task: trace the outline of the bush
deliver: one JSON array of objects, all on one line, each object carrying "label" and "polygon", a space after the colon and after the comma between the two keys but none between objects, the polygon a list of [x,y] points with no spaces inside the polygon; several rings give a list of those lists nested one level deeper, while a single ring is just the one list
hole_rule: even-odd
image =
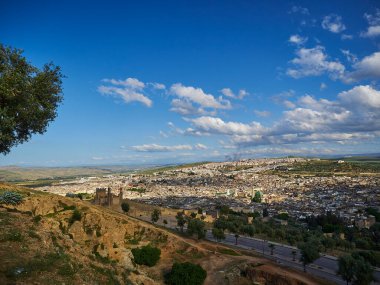
[{"label": "bush", "polygon": [[158,248],[148,245],[141,248],[138,248],[132,249],[132,255],[133,253],[135,263],[142,265],[146,265],[150,267],[154,266],[158,261],[160,258],[161,250]]},{"label": "bush", "polygon": [[69,221],[69,224],[73,224],[76,221],[80,221],[82,217],[82,216],[81,212],[77,209],[76,208],[73,212],[73,213]]},{"label": "bush", "polygon": [[199,265],[194,264],[187,262],[183,263],[174,263],[171,271],[166,277],[166,284],[173,285],[202,285],[207,276],[207,272]]},{"label": "bush", "polygon": [[15,205],[21,204],[23,200],[23,198],[20,193],[9,191],[5,191],[4,193],[0,194],[0,204]]},{"label": "bush", "polygon": [[125,211],[125,213],[129,212],[130,208],[129,204],[125,202],[124,201],[121,205],[121,207],[124,213]]}]

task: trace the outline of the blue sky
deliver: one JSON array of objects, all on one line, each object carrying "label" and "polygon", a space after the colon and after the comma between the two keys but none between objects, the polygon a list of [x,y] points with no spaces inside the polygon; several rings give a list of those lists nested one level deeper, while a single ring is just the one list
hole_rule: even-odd
[{"label": "blue sky", "polygon": [[380,5],[378,1],[359,1],[324,1],[3,1],[0,5],[0,38],[2,43],[23,49],[26,57],[35,65],[40,66],[49,61],[61,66],[64,74],[64,101],[58,112],[58,116],[44,135],[36,135],[28,142],[12,149],[11,153],[0,158],[0,165],[30,165],[53,166],[61,165],[166,163],[251,157],[262,157],[292,155],[324,155],[380,152]]}]

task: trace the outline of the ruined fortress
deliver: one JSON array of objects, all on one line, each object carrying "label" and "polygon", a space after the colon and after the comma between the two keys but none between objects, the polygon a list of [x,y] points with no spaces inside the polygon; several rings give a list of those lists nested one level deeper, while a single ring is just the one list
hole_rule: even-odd
[{"label": "ruined fortress", "polygon": [[96,188],[95,197],[93,203],[96,205],[106,206],[110,207],[114,205],[121,205],[123,200],[123,189],[121,186],[119,189],[119,194],[118,196],[112,193],[112,189],[113,188],[110,187],[106,188]]}]

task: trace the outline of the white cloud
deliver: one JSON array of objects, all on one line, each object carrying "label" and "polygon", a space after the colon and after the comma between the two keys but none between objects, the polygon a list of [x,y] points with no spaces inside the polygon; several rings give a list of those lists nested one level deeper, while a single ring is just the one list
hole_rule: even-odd
[{"label": "white cloud", "polygon": [[186,144],[174,145],[167,145],[151,144],[147,144],[132,146],[131,149],[138,152],[170,152],[183,151],[200,150],[204,150],[209,149],[204,145],[200,143],[198,143],[193,146],[191,145]]},{"label": "white cloud", "polygon": [[217,134],[225,134],[229,135],[234,134],[238,134],[242,135],[246,134],[250,134],[254,132],[262,132],[264,129],[261,124],[257,122],[253,122],[249,124],[240,123],[236,122],[225,122],[220,118],[205,116],[193,119],[188,119],[196,128],[202,132]]},{"label": "white cloud", "polygon": [[345,30],[346,28],[344,24],[342,22],[342,17],[338,15],[334,14],[331,14],[324,17],[321,24],[323,29],[329,30],[330,32],[335,33],[339,33]]},{"label": "white cloud", "polygon": [[228,97],[234,98],[235,96],[235,95],[230,88],[223,88],[221,91],[222,94]]},{"label": "white cloud", "polygon": [[353,39],[353,35],[347,34],[342,34],[341,37],[342,40],[352,40]]},{"label": "white cloud", "polygon": [[323,90],[327,88],[327,83],[326,85],[323,81],[320,85],[320,90]]},{"label": "white cloud", "polygon": [[123,88],[111,86],[105,86],[103,85],[98,87],[98,90],[101,94],[106,95],[113,95],[111,96],[122,98],[122,100],[126,103],[134,102],[135,101],[140,102],[146,106],[151,107],[153,103],[150,99],[143,94],[138,92],[133,89],[127,87]]},{"label": "white cloud", "polygon": [[333,142],[341,144],[352,143],[359,140],[368,140],[380,137],[380,92],[367,85],[359,85],[349,90],[339,93],[336,100],[317,99],[310,95],[301,96],[297,101],[297,107],[291,110],[284,111],[282,117],[269,127],[264,127],[258,122],[244,123],[224,120],[216,117],[201,117],[193,119],[186,119],[193,127],[192,131],[207,134],[223,135],[230,138],[232,145],[240,147],[254,146],[276,144],[295,144],[303,142],[314,143]]},{"label": "white cloud", "polygon": [[136,151],[141,152],[167,152],[178,151],[187,150],[191,150],[194,148],[190,145],[177,145],[167,146],[155,144],[145,144],[141,145],[133,146],[131,148]]},{"label": "white cloud", "polygon": [[143,89],[145,86],[145,84],[137,79],[135,78],[128,78],[124,80],[108,79],[103,79],[102,81],[113,84],[114,85],[119,85],[128,87],[132,89]]},{"label": "white cloud", "polygon": [[171,105],[172,106],[170,110],[171,111],[178,113],[185,116],[190,115],[214,115],[217,113],[214,111],[207,111],[202,108],[203,107],[196,108],[190,101],[176,98],[172,100]]},{"label": "white cloud", "polygon": [[366,31],[365,32],[361,32],[360,36],[363,37],[368,37],[370,38],[380,36],[380,9],[376,9],[376,12],[373,14],[364,14],[364,17],[367,21],[369,25]]},{"label": "white cloud", "polygon": [[249,94],[246,90],[242,89],[239,90],[238,95],[234,95],[236,94],[229,88],[224,88],[219,91],[225,96],[228,97],[235,99],[242,99]]},{"label": "white cloud", "polygon": [[201,88],[196,88],[189,86],[184,86],[180,83],[176,83],[171,86],[170,90],[171,94],[178,97],[178,98],[172,100],[172,106],[171,111],[179,113],[183,115],[188,115],[215,114],[216,110],[223,109],[231,109],[232,107],[230,101],[224,99],[220,96],[217,100],[213,95],[205,93]]},{"label": "white cloud", "polygon": [[308,38],[307,37],[303,37],[297,34],[293,35],[291,35],[288,41],[291,43],[298,45],[302,45],[307,42]]},{"label": "white cloud", "polygon": [[353,71],[346,74],[345,77],[345,81],[350,82],[352,82],[364,79],[380,79],[380,52],[377,52],[365,57],[361,60],[356,62],[353,66]]},{"label": "white cloud", "polygon": [[271,112],[263,110],[263,111],[258,110],[254,110],[254,112],[257,116],[262,117],[269,117],[271,114]]},{"label": "white cloud", "polygon": [[325,48],[322,46],[318,46],[309,49],[307,48],[301,48],[296,51],[296,58],[290,61],[294,66],[294,68],[288,68],[286,74],[294,78],[299,78],[309,76],[316,76],[320,75],[324,73],[328,73],[331,78],[335,79],[340,77],[344,74],[345,68],[338,60],[334,61],[329,60],[327,54],[325,54]]},{"label": "white cloud", "polygon": [[206,150],[209,148],[203,144],[199,143],[195,145],[194,148],[198,150]]},{"label": "white cloud", "polygon": [[353,109],[354,108],[363,107],[367,109],[380,109],[380,91],[375,90],[371,86],[367,85],[361,85],[355,87],[348,91],[344,91],[338,94],[338,98],[343,102],[345,106],[348,106]]},{"label": "white cloud", "polygon": [[356,55],[352,53],[348,50],[341,49],[342,54],[345,55],[346,58],[348,62],[353,63],[357,62],[358,60],[357,56]]},{"label": "white cloud", "polygon": [[284,106],[289,109],[295,108],[295,104],[289,100],[290,97],[294,97],[295,93],[295,91],[291,89],[290,90],[282,92],[271,97],[272,100],[277,104],[283,105]]},{"label": "white cloud", "polygon": [[310,14],[308,9],[304,7],[298,6],[294,6],[296,5],[292,6],[289,12],[290,14],[293,13],[299,13],[304,15],[308,15]]},{"label": "white cloud", "polygon": [[163,90],[167,87],[165,85],[160,83],[154,82],[152,83],[148,83],[155,89],[159,90]]}]

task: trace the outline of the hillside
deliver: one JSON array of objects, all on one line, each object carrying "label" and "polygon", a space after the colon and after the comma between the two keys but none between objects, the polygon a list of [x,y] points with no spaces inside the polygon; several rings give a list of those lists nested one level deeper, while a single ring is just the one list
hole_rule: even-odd
[{"label": "hillside", "polygon": [[[0,205],[0,284],[152,284],[163,284],[164,274],[169,271],[174,261],[188,261],[199,264],[207,270],[206,284],[251,284],[253,279],[260,284],[271,280],[277,284],[324,284],[300,273],[279,268],[267,260],[249,256],[216,246],[212,243],[183,238],[161,229],[106,208],[94,206],[86,202],[4,184],[0,184],[0,193],[9,190],[20,193],[24,198],[23,203],[17,206]],[[151,243],[161,249],[161,259],[155,267],[136,265],[133,261],[132,248]],[[73,218],[73,212],[80,212],[80,217]]]}]

